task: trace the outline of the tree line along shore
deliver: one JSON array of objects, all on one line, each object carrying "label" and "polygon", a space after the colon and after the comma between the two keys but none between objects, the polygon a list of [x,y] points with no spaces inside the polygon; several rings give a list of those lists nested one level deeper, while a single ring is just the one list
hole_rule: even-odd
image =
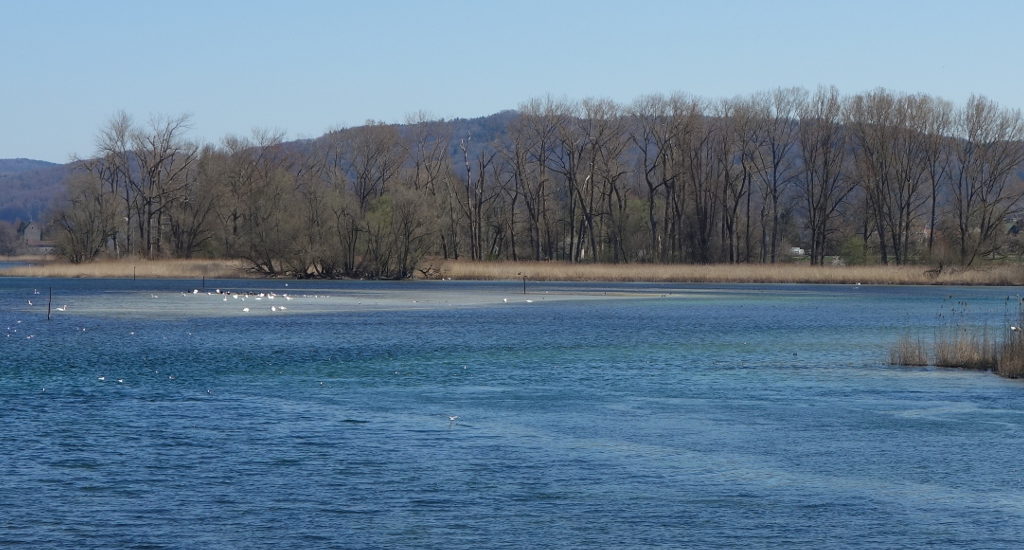
[{"label": "tree line along shore", "polygon": [[79,264],[102,258],[241,258],[249,270],[271,276],[379,278],[411,278],[425,258],[480,261],[552,261],[573,264],[653,264],[777,264],[799,256],[815,267],[830,263],[894,266],[921,264],[971,267],[1018,260],[1023,250],[1017,217],[1023,196],[1024,126],[1021,114],[977,95],[958,106],[934,96],[878,90],[851,96],[825,86],[813,92],[790,87],[721,101],[679,94],[644,96],[627,105],[593,98],[580,101],[539,98],[472,126],[417,117],[404,124],[373,123],[330,132],[316,139],[285,142],[281,133],[259,130],[248,137],[229,136],[217,145],[190,140],[188,116],[155,117],[142,124],[121,112],[99,130],[94,155],[77,162],[63,202],[54,212],[50,233],[60,256]]}]

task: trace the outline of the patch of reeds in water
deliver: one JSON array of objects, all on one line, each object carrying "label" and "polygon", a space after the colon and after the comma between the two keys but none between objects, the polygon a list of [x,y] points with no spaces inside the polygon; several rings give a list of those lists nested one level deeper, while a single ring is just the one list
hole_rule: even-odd
[{"label": "patch of reeds in water", "polygon": [[982,370],[994,370],[998,366],[1000,346],[994,341],[990,339],[987,330],[980,335],[961,331],[945,337],[940,336],[935,343],[935,366],[948,367]]},{"label": "patch of reeds in water", "polygon": [[929,364],[929,359],[928,354],[924,345],[920,338],[913,338],[909,335],[904,335],[890,348],[889,355],[889,363],[893,365],[908,366],[924,366]]},{"label": "patch of reeds in water", "polygon": [[1004,340],[1000,349],[1000,354],[997,369],[999,375],[1009,378],[1024,378],[1024,301],[1017,301],[1017,318],[1015,323],[1009,327],[1005,334]]},{"label": "patch of reeds in water", "polygon": [[1024,378],[1024,333],[1018,328],[1008,333],[1006,340],[1001,347],[997,370],[998,375],[1010,378]]},{"label": "patch of reeds in water", "polygon": [[[940,367],[986,370],[1008,378],[1024,378],[1024,328],[1024,303],[1022,301],[1016,324],[1009,326],[1000,340],[990,338],[988,327],[973,331],[961,326],[948,327],[937,334],[934,344],[934,365]],[[889,350],[889,363],[893,365],[912,366],[922,366],[930,364],[928,354],[924,345],[919,338],[914,338],[907,334],[898,339]]]}]

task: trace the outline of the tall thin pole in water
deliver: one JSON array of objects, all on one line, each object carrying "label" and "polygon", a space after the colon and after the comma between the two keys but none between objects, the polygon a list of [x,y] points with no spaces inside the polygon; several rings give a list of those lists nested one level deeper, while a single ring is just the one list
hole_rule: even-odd
[{"label": "tall thin pole in water", "polygon": [[527,276],[525,275],[523,275],[523,293],[524,295],[527,294],[527,290],[526,286]]},{"label": "tall thin pole in water", "polygon": [[51,317],[52,295],[52,287],[49,287],[49,296],[47,312],[47,320],[49,321]]}]

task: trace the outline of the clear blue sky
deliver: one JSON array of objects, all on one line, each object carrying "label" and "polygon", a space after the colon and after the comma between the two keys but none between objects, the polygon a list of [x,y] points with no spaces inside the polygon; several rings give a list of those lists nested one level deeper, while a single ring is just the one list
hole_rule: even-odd
[{"label": "clear blue sky", "polygon": [[1011,108],[1024,108],[1024,1],[866,0],[539,1],[529,0],[320,1],[202,0],[0,0],[0,158],[26,157],[57,162],[94,153],[96,131],[119,109],[142,121],[153,115],[192,114],[192,138],[213,143],[228,134],[247,134],[255,127],[284,130],[289,139],[317,136],[334,127],[358,125],[369,119],[398,122],[417,110],[443,118],[480,116],[515,107],[528,99],[549,94],[561,98],[607,97],[626,104],[643,94],[685,92],[717,99],[780,86],[835,85],[846,94],[879,87],[932,94],[960,103],[976,92]]}]

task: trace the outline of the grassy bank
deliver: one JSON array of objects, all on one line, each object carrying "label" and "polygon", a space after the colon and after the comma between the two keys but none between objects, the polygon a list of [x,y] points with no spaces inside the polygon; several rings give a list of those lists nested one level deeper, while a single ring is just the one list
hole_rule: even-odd
[{"label": "grassy bank", "polygon": [[[440,278],[460,280],[517,280],[524,276],[533,281],[597,281],[620,282],[709,283],[778,283],[867,284],[1024,285],[1024,267],[1009,265],[974,268],[946,268],[937,273],[928,266],[811,266],[804,264],[723,264],[701,265],[665,264],[574,264],[559,262],[474,262],[458,260],[438,260],[424,263],[416,275],[421,278]],[[81,264],[73,264],[40,257],[13,257],[2,260],[25,262],[30,264],[0,270],[0,276],[82,278],[244,278],[260,277],[245,269],[246,263],[240,260],[198,259],[173,259],[151,260],[136,259],[102,260]]]},{"label": "grassy bank", "polygon": [[65,262],[18,257],[7,260],[30,262],[30,265],[18,266],[0,270],[1,276],[28,277],[82,278],[214,278],[240,278],[251,277],[250,273],[244,269],[244,263],[238,260],[178,259],[145,260],[137,259],[102,260],[88,263],[74,264]]},{"label": "grassy bank", "polygon": [[507,280],[525,277],[535,281],[685,282],[700,283],[780,283],[873,284],[1015,285],[1024,284],[1024,267],[1011,265],[979,268],[946,268],[938,272],[928,266],[813,266],[801,264],[715,264],[711,265],[619,264],[574,264],[555,262],[475,262],[446,260],[427,265],[432,276],[462,280]]}]

